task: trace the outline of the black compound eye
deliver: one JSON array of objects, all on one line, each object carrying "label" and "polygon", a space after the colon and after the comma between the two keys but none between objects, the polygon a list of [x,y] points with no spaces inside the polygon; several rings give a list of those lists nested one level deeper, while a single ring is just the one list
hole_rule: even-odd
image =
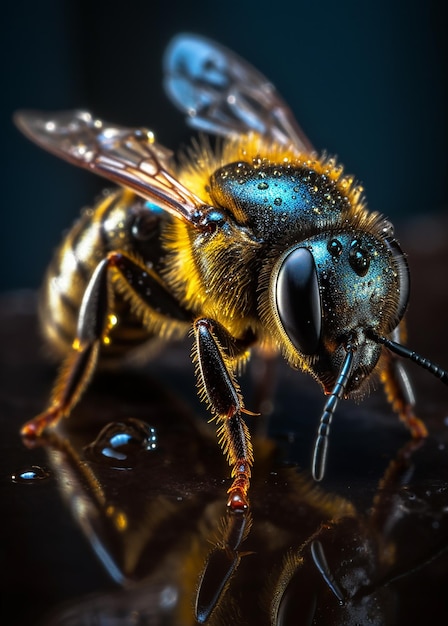
[{"label": "black compound eye", "polygon": [[355,239],[352,242],[350,246],[349,257],[349,261],[350,265],[355,272],[361,277],[365,276],[370,266],[370,259],[371,261],[370,253],[362,246],[361,242]]},{"label": "black compound eye", "polygon": [[311,355],[317,352],[320,340],[322,321],[322,309],[316,265],[312,254],[307,248],[296,248],[287,255],[280,268],[276,285],[276,303],[280,320],[287,335],[295,347],[304,354]]}]

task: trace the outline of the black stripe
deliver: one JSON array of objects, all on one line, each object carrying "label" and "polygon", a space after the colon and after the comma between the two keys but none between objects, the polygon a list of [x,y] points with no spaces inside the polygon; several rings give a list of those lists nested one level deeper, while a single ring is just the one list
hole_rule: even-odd
[{"label": "black stripe", "polygon": [[98,213],[96,216],[99,226],[98,232],[101,243],[103,249],[109,250],[110,244],[110,239],[106,228],[105,223],[110,213],[112,213],[122,201],[123,197],[123,191],[117,191],[112,194],[105,199],[104,204],[105,204],[100,214],[99,208],[97,209]]},{"label": "black stripe", "polygon": [[80,304],[73,299],[68,293],[63,292],[59,292],[59,296],[62,306],[70,311],[70,313],[76,320],[78,316]]},{"label": "black stripe", "polygon": [[55,331],[59,339],[67,343],[67,346],[71,346],[74,339],[73,334],[68,331],[65,327],[55,320],[53,319],[51,322],[46,324]]},{"label": "black stripe", "polygon": [[89,281],[92,274],[94,268],[84,261],[76,257],[77,263],[76,273],[78,273],[80,277],[84,282],[86,287]]}]

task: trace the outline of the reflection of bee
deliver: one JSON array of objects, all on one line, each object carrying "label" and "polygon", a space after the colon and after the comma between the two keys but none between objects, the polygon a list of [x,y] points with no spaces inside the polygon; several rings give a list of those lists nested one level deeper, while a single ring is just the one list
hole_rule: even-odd
[{"label": "reflection of bee", "polygon": [[265,78],[231,52],[200,37],[182,35],[173,41],[166,55],[166,87],[169,95],[188,115],[192,126],[227,139],[215,152],[204,143],[196,147],[177,169],[168,150],[157,144],[151,131],[109,125],[84,112],[49,114],[22,112],[15,118],[20,129],[43,148],[124,186],[101,199],[72,229],[49,268],[41,310],[45,335],[65,358],[47,410],[23,427],[22,434],[31,439],[70,413],[88,383],[99,357],[117,356],[149,340],[182,337],[194,328],[194,355],[200,392],[219,423],[219,438],[232,468],[233,482],[229,490],[229,506],[236,511],[246,508],[253,453],[242,413],[246,412],[236,376],[254,344],[269,352],[281,351],[290,365],[314,375],[328,395],[316,442],[313,471],[316,479],[323,477],[329,427],[338,399],[364,390],[373,372],[380,375],[391,404],[416,438],[426,435],[425,425],[412,414],[413,401],[407,376],[394,354],[410,358],[447,382],[447,373],[399,344],[403,334],[402,321],[409,295],[408,266],[388,220],[367,211],[360,188],[331,157],[316,155],[283,101]]}]

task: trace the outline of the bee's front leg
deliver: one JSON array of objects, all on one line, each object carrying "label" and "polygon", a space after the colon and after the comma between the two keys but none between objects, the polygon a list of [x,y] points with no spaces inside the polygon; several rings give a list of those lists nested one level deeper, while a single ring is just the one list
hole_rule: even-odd
[{"label": "bee's front leg", "polygon": [[[227,345],[236,347],[237,343],[221,326],[217,330],[217,324],[210,319],[198,319],[194,325],[196,344],[197,372],[201,392],[208,401],[212,412],[219,422],[218,439],[232,468],[231,474],[233,481],[228,491],[229,495],[227,506],[234,511],[245,511],[248,507],[247,493],[249,488],[253,455],[249,432],[247,426],[242,417],[244,406],[239,387],[235,379]],[[226,348],[222,345],[225,340]]]}]

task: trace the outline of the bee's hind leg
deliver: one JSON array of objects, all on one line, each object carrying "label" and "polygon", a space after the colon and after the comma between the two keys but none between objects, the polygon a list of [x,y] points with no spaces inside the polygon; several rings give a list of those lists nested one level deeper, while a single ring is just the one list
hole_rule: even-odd
[{"label": "bee's hind leg", "polygon": [[119,289],[137,309],[141,311],[141,316],[150,318],[153,311],[160,317],[166,316],[171,320],[187,327],[190,320],[189,314],[183,310],[155,271],[129,256],[126,252],[112,251],[106,258],[99,262],[90,279],[84,294],[79,313],[76,336],[70,352],[64,361],[53,389],[47,409],[22,427],[21,433],[27,443],[33,443],[48,427],[55,426],[62,417],[69,415],[89,383],[96,366],[101,345],[109,341],[109,334],[116,322],[113,312],[112,291]]},{"label": "bee's hind leg", "polygon": [[55,425],[63,417],[69,414],[86,387],[96,366],[101,341],[107,333],[108,329],[107,274],[108,262],[105,258],[97,266],[89,282],[82,301],[78,318],[77,333],[70,352],[63,362],[58,376],[53,388],[49,404],[46,410],[33,419],[24,424],[21,430],[21,434],[27,442],[32,442],[42,434],[45,429]]},{"label": "bee's hind leg", "polygon": [[243,400],[237,383],[233,375],[233,369],[229,353],[232,347],[237,348],[237,342],[221,327],[211,320],[207,319],[200,319],[195,322],[194,327],[196,342],[197,374],[199,379],[200,393],[204,396],[219,424],[218,435],[219,441],[232,468],[231,473],[233,481],[228,491],[229,496],[227,504],[230,510],[241,512],[248,508],[247,492],[249,488],[253,458],[253,453],[248,428],[242,416],[244,409]]}]

